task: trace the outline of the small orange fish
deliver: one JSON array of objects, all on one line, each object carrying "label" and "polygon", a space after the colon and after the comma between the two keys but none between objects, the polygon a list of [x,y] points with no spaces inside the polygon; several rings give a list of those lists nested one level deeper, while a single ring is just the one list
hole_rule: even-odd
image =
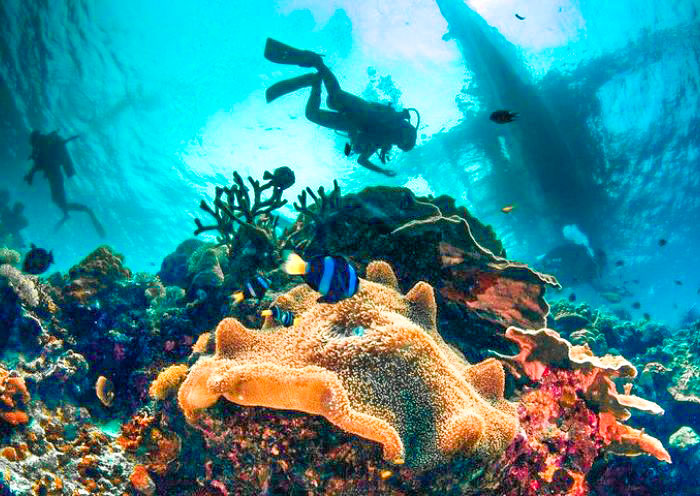
[{"label": "small orange fish", "polygon": [[515,207],[515,205],[505,205],[501,210],[501,212],[507,214],[513,211]]}]

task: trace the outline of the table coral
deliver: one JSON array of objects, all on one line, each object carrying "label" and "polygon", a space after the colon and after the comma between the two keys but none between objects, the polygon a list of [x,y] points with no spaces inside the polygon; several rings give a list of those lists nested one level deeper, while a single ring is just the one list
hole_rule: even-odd
[{"label": "table coral", "polygon": [[291,310],[299,319],[295,327],[275,327],[270,319],[260,331],[249,330],[234,319],[224,319],[216,329],[216,354],[198,359],[178,393],[179,404],[190,421],[195,422],[199,411],[211,406],[222,396],[237,404],[295,410],[321,415],[341,429],[383,444],[385,459],[415,467],[427,467],[461,452],[492,458],[500,455],[512,440],[518,427],[515,407],[503,398],[505,376],[501,365],[496,360],[487,360],[473,366],[443,341],[436,329],[436,306],[433,287],[420,281],[404,296],[397,291],[396,278],[390,266],[383,262],[373,262],[367,268],[367,280],[362,279],[357,295],[336,304],[317,303],[318,294],[303,284],[278,298],[274,304],[285,310]]}]

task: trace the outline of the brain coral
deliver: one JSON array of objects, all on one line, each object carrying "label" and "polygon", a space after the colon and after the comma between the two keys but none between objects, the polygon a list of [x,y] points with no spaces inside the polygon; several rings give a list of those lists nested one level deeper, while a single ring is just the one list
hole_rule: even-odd
[{"label": "brain coral", "polygon": [[317,303],[318,294],[305,285],[296,287],[276,300],[275,305],[295,313],[299,320],[294,327],[277,327],[269,318],[260,331],[247,329],[235,319],[224,319],[215,330],[216,350],[213,355],[201,357],[192,367],[178,394],[179,404],[189,420],[194,423],[199,411],[212,405],[222,396],[236,404],[294,410],[321,415],[340,428],[362,437],[381,443],[387,460],[423,468],[443,460],[458,451],[486,457],[496,457],[506,449],[519,429],[515,407],[503,398],[504,372],[500,362],[490,359],[472,366],[457,352],[443,341],[436,329],[436,306],[433,287],[420,281],[404,296],[397,291],[397,280],[390,266],[383,262],[373,262],[367,268],[367,280],[363,279],[355,296],[335,304]]}]

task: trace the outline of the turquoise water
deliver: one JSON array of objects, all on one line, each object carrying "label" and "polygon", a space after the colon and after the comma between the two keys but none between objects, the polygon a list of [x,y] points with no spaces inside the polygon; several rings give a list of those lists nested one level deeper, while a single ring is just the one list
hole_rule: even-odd
[{"label": "turquoise water", "polygon": [[[700,266],[696,250],[700,240],[700,0],[375,0],[183,1],[0,1],[0,359],[0,494],[66,494],[98,487],[101,494],[467,494],[465,487],[513,488],[509,494],[577,494],[571,474],[584,478],[592,495],[688,494],[700,464]],[[309,73],[312,69],[270,62],[263,54],[268,38],[320,54],[345,91],[369,101],[421,116],[414,149],[390,151],[390,178],[361,166],[347,136],[309,121],[305,112],[310,85],[266,103],[266,90],[279,81]],[[400,426],[410,470],[382,457],[381,445],[321,414],[332,393],[313,396],[314,384],[284,382],[299,371],[284,353],[312,329],[323,338],[294,352],[294,360],[317,348],[343,356],[352,343],[367,343],[342,369],[357,374],[349,390],[372,415]],[[519,430],[501,438],[503,466],[440,453],[442,412],[443,381],[422,381],[436,370],[450,370],[479,401],[496,404]],[[213,222],[200,206],[232,183],[232,173],[257,179],[284,166],[294,171],[295,183],[265,190],[283,193],[277,232],[259,216],[238,231],[230,249],[186,243],[184,252],[173,253],[188,237],[215,243],[214,229],[195,236],[196,221]],[[597,355],[624,355],[639,372],[636,383],[608,364],[605,373],[638,409],[632,417],[606,393],[612,382],[582,386],[581,362],[535,353],[528,380],[517,375],[530,338],[515,343],[513,325],[534,330],[545,325]],[[84,212],[72,212],[66,221],[42,172],[28,185],[32,130],[77,138],[66,144],[76,172],[63,180],[68,201],[87,206],[105,230],[103,236]],[[268,367],[271,354],[285,380],[262,379],[275,394],[247,403],[232,387],[218,404],[209,404],[221,395],[223,379],[194,381],[182,404],[175,393],[185,375],[214,359],[226,371],[257,356]],[[611,410],[626,425],[654,436],[638,458],[616,457],[604,421]],[[335,181],[342,192],[341,205],[301,215],[293,205],[307,192],[332,191]],[[228,316],[247,328],[223,325],[219,341],[254,338],[265,345],[240,353],[204,336]],[[401,339],[408,328],[423,347],[406,344],[396,356],[371,340],[387,327]],[[468,218],[474,239],[448,221],[413,223],[435,213],[436,206]],[[377,318],[386,296],[368,302],[356,275],[386,285],[379,294],[399,298]],[[316,270],[276,270],[291,246]],[[32,244],[52,252],[54,264],[27,277],[48,255],[22,263]],[[550,277],[503,262],[476,243],[498,252],[501,240],[507,258],[558,278],[562,289]],[[182,415],[186,402],[205,404],[201,424]],[[320,303],[297,296],[305,284],[331,298]],[[300,231],[288,244],[273,236],[297,220]],[[560,339],[540,332],[538,346],[562,346]],[[517,112],[514,122],[498,123],[493,111]],[[300,388],[300,399],[274,390],[280,384]],[[394,271],[378,264],[371,279],[367,263],[384,257]],[[84,261],[101,244],[124,256],[123,265],[107,249]],[[506,364],[505,394],[501,366],[485,359],[497,356]],[[467,440],[466,416],[453,426]],[[465,368],[462,355],[483,369]],[[436,329],[449,346],[437,348]],[[411,464],[435,459],[436,467]],[[420,201],[396,188],[408,187]],[[21,202],[22,214],[8,210]]]},{"label": "turquoise water", "polygon": [[[228,184],[232,169],[251,175],[284,164],[294,168],[298,181],[286,194],[292,200],[307,185],[315,188],[337,179],[345,192],[376,184],[406,185],[420,194],[451,194],[483,221],[494,225],[510,256],[530,263],[563,240],[562,226],[577,224],[593,245],[606,251],[610,260],[625,259],[625,275],[609,272],[610,279],[639,279],[638,298],[650,313],[668,319],[694,305],[700,277],[695,267],[698,211],[698,38],[697,1],[538,2],[498,1],[335,2],[291,1],[269,2],[171,2],[168,7],[146,2],[53,2],[49,5],[7,0],[0,10],[3,27],[0,75],[3,114],[0,186],[25,203],[28,222],[25,239],[54,250],[57,268],[65,270],[102,241],[115,247],[136,271],[150,271],[192,230],[200,199],[210,197],[216,185]],[[322,53],[346,90],[374,99],[420,109],[419,145],[411,153],[396,153],[391,165],[399,173],[392,180],[362,169],[342,155],[343,138],[304,120],[305,89],[268,105],[262,96],[266,87],[280,78],[301,74],[296,68],[272,64],[261,56],[267,36]],[[38,178],[31,188],[20,180],[29,167],[27,134],[33,128],[83,136],[69,146],[78,174],[67,182],[68,197],[92,206],[108,230],[104,241],[97,238],[84,215],[77,213],[57,233],[52,230],[61,213],[49,203],[46,182]],[[516,125],[496,126],[484,117],[501,106],[521,112]],[[517,204],[512,215],[502,215],[501,206]],[[670,242],[662,252],[656,244],[660,237]]]}]

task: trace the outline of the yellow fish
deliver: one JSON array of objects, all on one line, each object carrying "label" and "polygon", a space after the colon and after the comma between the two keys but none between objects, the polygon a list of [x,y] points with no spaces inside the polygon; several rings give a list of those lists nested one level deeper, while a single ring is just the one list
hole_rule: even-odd
[{"label": "yellow fish", "polygon": [[512,205],[507,205],[502,208],[501,207],[501,212],[507,214],[513,211],[515,207],[515,205],[511,204]]}]

